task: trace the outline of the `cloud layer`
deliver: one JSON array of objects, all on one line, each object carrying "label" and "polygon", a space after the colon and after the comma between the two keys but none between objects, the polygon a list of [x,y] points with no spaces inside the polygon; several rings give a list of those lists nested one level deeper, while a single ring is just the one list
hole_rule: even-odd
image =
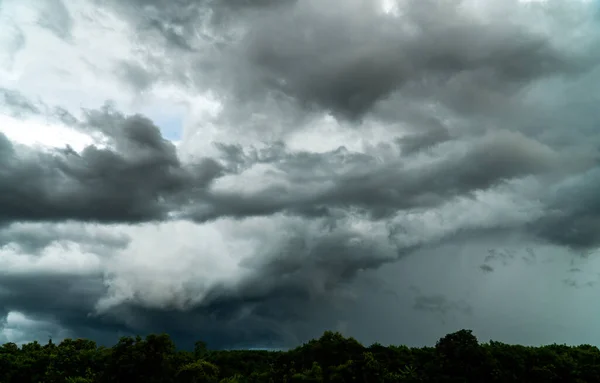
[{"label": "cloud layer", "polygon": [[[599,33],[596,2],[554,0],[545,2],[410,0],[379,2],[361,0],[321,2],[310,0],[282,1],[90,1],[75,5],[54,1],[9,2],[0,12],[10,27],[1,28],[0,83],[0,310],[4,318],[4,338],[22,341],[18,325],[67,336],[89,336],[106,340],[128,332],[170,331],[181,341],[202,337],[216,347],[291,345],[333,327],[369,341],[423,344],[456,327],[480,328],[483,336],[531,343],[552,341],[558,327],[571,335],[565,342],[579,342],[581,322],[558,315],[547,327],[516,336],[516,328],[577,305],[584,305],[597,281],[593,257],[600,242],[598,98],[593,85],[600,80]],[[31,78],[48,62],[36,85]],[[523,310],[527,298],[537,310]],[[49,46],[63,56],[48,56]]]}]

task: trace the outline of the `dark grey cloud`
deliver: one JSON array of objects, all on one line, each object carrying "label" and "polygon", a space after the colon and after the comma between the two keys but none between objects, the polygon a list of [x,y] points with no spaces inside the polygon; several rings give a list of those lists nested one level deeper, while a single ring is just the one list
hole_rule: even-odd
[{"label": "dark grey cloud", "polygon": [[[204,340],[216,348],[237,346],[248,347],[270,339],[276,346],[296,344],[297,339],[290,339],[291,303],[284,295],[254,302],[245,299],[222,301],[184,311],[157,307],[150,307],[133,303],[124,303],[100,314],[95,313],[95,303],[107,293],[102,275],[75,275],[63,273],[51,274],[30,273],[19,275],[3,273],[0,285],[0,310],[5,313],[18,312],[48,328],[38,340],[45,341],[48,335],[55,337],[89,337],[105,345],[113,344],[122,335],[168,332],[182,346],[192,346],[195,340]],[[307,318],[298,308],[296,312],[299,318]],[[278,304],[283,304],[278,313],[274,311]],[[64,329],[62,334],[58,333],[58,329]]]},{"label": "dark grey cloud", "polygon": [[[172,214],[201,221],[216,219],[223,216],[244,217],[285,212],[313,216],[328,215],[331,208],[360,208],[374,218],[381,218],[401,210],[437,206],[457,197],[492,188],[510,180],[535,175],[551,174],[566,166],[559,154],[543,144],[520,134],[501,131],[474,139],[464,148],[442,148],[423,163],[416,162],[408,166],[403,158],[416,148],[413,140],[407,153],[402,143],[411,141],[400,141],[400,151],[394,160],[381,163],[375,155],[353,153],[344,148],[322,154],[291,151],[282,143],[276,143],[260,150],[220,144],[221,156],[192,164],[182,163],[173,144],[162,137],[160,129],[144,116],[125,116],[107,105],[102,110],[86,110],[84,121],[75,126],[83,132],[103,135],[107,148],[96,145],[87,146],[80,154],[70,150],[41,152],[13,145],[4,136],[1,153],[7,161],[4,220],[42,221],[71,219],[110,222],[137,222],[166,219]],[[277,176],[275,184],[267,184],[253,193],[241,192],[239,183],[232,187],[220,187],[212,182],[224,176],[240,177],[260,165],[268,166]],[[67,112],[54,110],[60,120],[73,122],[75,118]]]},{"label": "dark grey cloud", "polygon": [[[511,98],[534,83],[553,77],[575,76],[588,71],[596,65],[597,57],[595,52],[558,46],[551,36],[538,31],[527,24],[507,24],[501,16],[483,21],[465,12],[459,4],[434,1],[404,1],[401,6],[402,18],[382,13],[377,2],[353,0],[336,3],[330,8],[317,1],[253,2],[191,2],[135,1],[122,5],[128,12],[134,25],[143,30],[144,20],[148,20],[160,30],[168,46],[188,48],[195,44],[210,55],[190,53],[178,68],[188,74],[186,84],[215,92],[225,104],[228,117],[232,117],[247,103],[251,108],[264,110],[267,98],[277,100],[279,107],[290,98],[307,110],[328,110],[341,117],[356,119],[370,113],[379,104],[394,96],[440,103],[460,114],[485,115],[511,102]],[[539,6],[537,15],[546,16],[562,11],[559,4],[556,8]],[[504,12],[523,11],[523,7],[511,3]],[[172,78],[171,71],[165,68],[164,75]],[[277,111],[269,108],[270,115],[274,116]],[[137,74],[130,79],[136,83]]]},{"label": "dark grey cloud", "polygon": [[452,138],[448,129],[432,118],[434,127],[430,129],[424,129],[424,132],[410,134],[397,140],[397,142],[400,147],[403,154],[409,155],[419,151],[431,148]]},{"label": "dark grey cloud", "polygon": [[559,244],[569,246],[579,251],[596,247],[600,242],[600,238],[598,234],[600,227],[600,198],[597,191],[600,186],[600,170],[596,167],[571,178],[565,182],[554,187],[548,198],[548,214],[532,225],[532,230],[542,237]]},{"label": "dark grey cloud", "polygon": [[163,138],[158,128],[149,119],[139,116],[127,116],[111,111],[108,107],[100,111],[89,111],[87,117],[88,121],[80,128],[86,131],[100,133],[108,140],[106,148],[95,145],[88,146],[79,154],[72,150],[60,151],[39,151],[12,144],[4,135],[0,133],[0,156],[3,160],[4,168],[0,176],[0,212],[0,220],[5,222],[18,221],[61,221],[69,219],[104,222],[131,222],[166,219],[175,195],[202,190],[220,171],[219,165],[211,159],[186,168],[180,161],[173,144]]},{"label": "dark grey cloud", "polygon": [[25,276],[11,273],[4,272],[2,276],[2,305],[7,310],[17,310],[26,314],[49,313],[58,317],[54,318],[68,323],[70,317],[85,318],[90,311],[94,296],[99,296],[104,287],[100,275],[83,275],[79,276],[66,273],[47,274],[32,272]]},{"label": "dark grey cloud", "polygon": [[[422,34],[413,39],[402,34],[400,21],[377,16],[369,7],[362,4],[355,9],[354,19],[350,22],[347,15],[318,14],[315,3],[305,7],[299,6],[296,12],[287,12],[277,19],[271,19],[253,33],[247,42],[250,60],[259,67],[270,83],[279,84],[282,91],[299,99],[302,103],[315,104],[351,117],[357,117],[371,109],[373,105],[399,88],[417,86],[425,79],[430,78],[437,82],[446,82],[457,74],[465,72],[484,77],[479,85],[509,88],[525,79],[530,81],[535,77],[562,70],[566,63],[560,52],[554,52],[547,42],[524,31],[489,25],[484,26],[471,23],[461,17],[453,6],[445,7],[431,3],[407,6],[411,19],[420,24],[433,17],[437,21],[451,19],[453,24],[426,28]],[[434,16],[430,13],[444,13],[444,18]],[[325,52],[336,52],[329,56]],[[358,14],[364,8],[367,12]]]},{"label": "dark grey cloud", "polygon": [[[17,312],[38,323],[38,327],[45,327],[46,331],[42,333],[43,338],[38,341],[46,341],[48,336],[61,337],[70,337],[77,336],[94,338],[105,344],[113,344],[119,336],[131,334],[131,328],[124,324],[91,315],[94,310],[94,302],[106,291],[101,274],[84,274],[36,272],[34,271],[20,274],[3,272],[0,284],[0,309],[6,312]],[[31,334],[23,341],[31,340]]]},{"label": "dark grey cloud", "polygon": [[[350,283],[363,271],[376,268],[387,262],[391,262],[408,253],[408,249],[403,249],[379,236],[372,238],[359,231],[341,227],[331,227],[326,224],[320,228],[324,233],[315,238],[312,232],[305,232],[303,236],[297,234],[284,241],[269,254],[263,254],[260,258],[247,260],[243,265],[252,271],[248,278],[240,280],[232,289],[219,287],[208,294],[206,302],[210,304],[229,301],[236,298],[243,302],[252,302],[262,306],[262,310],[275,310],[303,312],[299,303],[330,296],[329,292],[334,292],[339,288]],[[273,299],[282,301],[278,307],[267,302]]]},{"label": "dark grey cloud", "polygon": [[450,153],[422,166],[407,167],[401,159],[382,164],[373,156],[349,153],[343,149],[324,154],[298,153],[285,156],[281,153],[282,147],[278,145],[271,151],[263,153],[263,159],[257,158],[257,153],[244,154],[237,147],[223,147],[230,162],[259,161],[276,164],[274,171],[282,177],[281,181],[261,189],[254,194],[243,191],[227,190],[211,191],[206,198],[211,205],[202,204],[194,216],[201,220],[225,215],[238,216],[269,214],[283,210],[298,211],[314,211],[314,207],[325,210],[329,207],[354,207],[363,208],[377,216],[385,215],[402,210],[439,205],[456,196],[467,195],[478,190],[485,190],[510,179],[551,172],[561,165],[558,160],[558,154],[541,144],[520,135],[500,132],[483,138],[474,143],[464,152]]}]

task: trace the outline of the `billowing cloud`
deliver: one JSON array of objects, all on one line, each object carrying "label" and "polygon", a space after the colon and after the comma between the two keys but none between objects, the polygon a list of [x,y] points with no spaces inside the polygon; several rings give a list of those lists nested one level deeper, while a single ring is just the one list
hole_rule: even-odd
[{"label": "billowing cloud", "polygon": [[64,244],[75,243],[90,249],[93,253],[109,252],[117,248],[126,248],[130,239],[126,234],[115,232],[109,228],[94,226],[90,227],[86,225],[71,223],[54,224],[40,223],[13,223],[0,229],[0,247],[6,247],[10,246],[17,247],[25,253],[36,254],[45,249],[56,242],[59,242]]},{"label": "billowing cloud", "polygon": [[[598,98],[594,86],[600,79],[600,31],[594,2],[556,0],[542,2],[413,0],[377,1],[172,1],[152,0],[85,2],[9,0],[0,11],[1,20],[12,20],[1,29],[0,106],[0,315],[4,339],[22,341],[27,331],[36,336],[89,336],[106,342],[121,334],[167,330],[184,343],[192,337],[207,339],[213,346],[291,346],[326,329],[341,329],[366,341],[424,344],[458,327],[474,327],[479,337],[531,343],[556,341],[555,334],[564,332],[566,342],[579,342],[582,329],[595,330],[595,321],[565,317],[564,312],[579,310],[594,318],[588,303],[597,281],[595,256],[600,239]],[[533,325],[545,318],[546,327]]]},{"label": "billowing cloud", "polygon": [[131,222],[166,218],[169,211],[164,195],[176,195],[182,191],[200,189],[213,177],[219,173],[219,166],[213,161],[208,160],[197,165],[192,172],[187,171],[178,159],[174,145],[162,137],[157,127],[148,119],[138,116],[125,117],[105,109],[100,112],[89,114],[89,124],[81,128],[101,135],[100,140],[105,142],[106,147],[90,145],[79,154],[70,148],[60,151],[31,150],[11,143],[5,135],[0,134],[0,154],[5,168],[0,177],[2,188],[0,203],[1,209],[0,219],[4,221],[51,221],[72,219],[111,222]]}]

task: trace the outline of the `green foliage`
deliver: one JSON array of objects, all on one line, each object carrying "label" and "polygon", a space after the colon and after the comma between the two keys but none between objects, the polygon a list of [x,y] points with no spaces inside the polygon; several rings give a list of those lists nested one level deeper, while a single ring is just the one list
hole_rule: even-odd
[{"label": "green foliage", "polygon": [[196,341],[195,344],[194,351],[194,355],[196,359],[201,359],[205,357],[209,352],[207,346],[207,344],[203,341]]},{"label": "green foliage", "polygon": [[529,383],[544,382],[579,383],[600,381],[600,351],[597,347],[586,345],[572,347],[557,344],[540,347],[529,347],[493,342],[480,344],[471,331],[463,330],[442,337],[434,347],[411,348],[403,346],[383,346],[377,343],[366,348],[353,338],[346,338],[339,333],[327,332],[320,338],[286,352],[276,352],[241,350],[221,351],[209,350],[204,342],[197,342],[193,352],[178,351],[169,336],[165,334],[142,337],[123,337],[112,348],[98,347],[94,342],[83,339],[66,339],[57,345],[51,341],[44,345],[34,342],[20,346],[13,343],[0,345],[0,383],[109,383],[113,382],[224,383],[344,383],[473,382],[524,382]]},{"label": "green foliage", "polygon": [[203,360],[199,360],[185,365],[181,367],[177,374],[177,381],[184,383],[214,383],[218,382],[219,371],[218,367],[211,363]]},{"label": "green foliage", "polygon": [[312,367],[309,369],[305,370],[300,373],[296,373],[292,375],[291,380],[292,383],[319,383],[323,382],[323,374],[322,370],[320,366],[317,362],[313,362]]},{"label": "green foliage", "polygon": [[242,375],[236,374],[236,375],[228,377],[221,379],[219,383],[242,383],[246,382],[246,381]]}]

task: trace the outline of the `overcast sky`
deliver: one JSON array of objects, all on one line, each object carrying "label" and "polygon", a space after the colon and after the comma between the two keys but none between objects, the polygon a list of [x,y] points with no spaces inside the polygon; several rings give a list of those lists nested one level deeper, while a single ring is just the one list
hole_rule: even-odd
[{"label": "overcast sky", "polygon": [[600,239],[600,8],[595,1],[569,0],[525,1],[513,0],[126,0],[1,0],[0,5],[0,343],[85,336],[110,345],[119,335],[169,332],[181,345],[203,338],[213,347],[283,347],[296,345],[327,330],[338,330],[365,343],[431,345],[446,333],[470,327],[480,339],[526,344],[565,343],[599,345]]}]

